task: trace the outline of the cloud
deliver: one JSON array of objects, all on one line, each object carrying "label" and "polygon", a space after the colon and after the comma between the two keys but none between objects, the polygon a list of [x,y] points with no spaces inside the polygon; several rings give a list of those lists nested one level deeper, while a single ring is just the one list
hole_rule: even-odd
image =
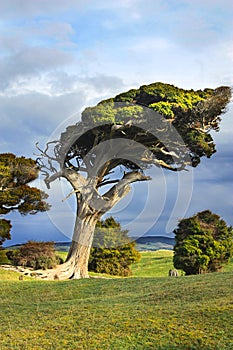
[{"label": "cloud", "polygon": [[43,20],[43,21],[36,22],[36,27],[35,25],[34,33],[31,33],[39,36],[43,36],[46,38],[50,37],[49,38],[54,41],[64,44],[68,45],[66,44],[70,43],[70,38],[74,33],[75,35],[75,31],[70,23],[64,22],[57,22],[59,21],[52,22],[47,20]]},{"label": "cloud", "polygon": [[165,39],[166,38],[152,36],[152,37],[147,36],[145,37],[138,37],[134,39],[134,43],[129,44],[129,50],[130,50],[134,53],[146,54],[152,51],[153,52],[166,51],[170,49],[174,48],[174,46],[169,40]]},{"label": "cloud", "polygon": [[124,85],[123,80],[115,76],[106,76],[102,74],[98,74],[98,75],[90,77],[86,77],[82,78],[82,82],[87,85],[92,87],[95,91],[98,91],[103,97],[105,94],[109,94],[113,93],[121,88],[122,89]]},{"label": "cloud", "polygon": [[195,174],[195,181],[199,184],[203,184],[207,183],[211,186],[219,185],[220,184],[224,184],[224,186],[228,187],[232,181],[232,147],[233,145],[232,142],[228,144],[217,145],[217,153],[212,156],[211,159],[203,160],[201,165],[196,169]]},{"label": "cloud", "polygon": [[22,16],[25,17],[37,16],[42,14],[51,15],[58,12],[62,12],[67,10],[71,8],[74,9],[80,8],[82,5],[91,1],[77,0],[65,0],[67,1],[59,0],[53,0],[47,1],[45,0],[39,1],[23,0],[25,1],[17,0],[11,0],[9,3],[4,0],[0,0],[0,13],[4,14],[4,18],[10,17],[10,18],[14,17],[17,18]]},{"label": "cloud", "polygon": [[79,111],[86,98],[85,94],[81,91],[77,91],[77,92],[51,98],[50,96],[37,93],[33,93],[8,97],[0,97],[1,133],[1,152],[11,152],[31,156],[36,151],[35,144],[38,141],[43,144],[49,136],[63,120],[69,117],[70,115]]},{"label": "cloud", "polygon": [[[35,144],[38,141],[42,147],[57,128],[62,122],[62,126],[57,133],[62,132],[68,124],[72,124],[80,120],[81,112],[86,106],[97,103],[100,97],[115,95],[121,88],[123,83],[119,78],[112,76],[97,75],[97,76],[82,78],[62,72],[58,73],[51,73],[41,78],[33,78],[15,82],[13,87],[0,96],[1,137],[1,141],[0,152],[11,152],[22,155],[31,156],[36,151]],[[56,138],[61,135],[56,134]]]},{"label": "cloud", "polygon": [[60,66],[65,65],[72,62],[72,56],[65,52],[56,49],[50,48],[31,47],[17,53],[9,57],[6,57],[0,61],[0,73],[2,78],[1,81],[1,88],[5,89],[12,83],[16,80],[23,77],[29,77],[36,74],[52,69],[53,70]]}]

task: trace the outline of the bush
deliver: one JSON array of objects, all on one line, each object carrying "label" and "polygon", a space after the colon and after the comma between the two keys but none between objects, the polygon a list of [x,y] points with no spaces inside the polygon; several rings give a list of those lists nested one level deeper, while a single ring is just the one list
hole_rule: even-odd
[{"label": "bush", "polygon": [[6,264],[10,264],[9,258],[8,260],[6,253],[7,255],[7,251],[4,249],[0,248],[0,265]]},{"label": "bush", "polygon": [[140,253],[135,249],[135,245],[133,242],[118,248],[107,248],[103,249],[99,248],[92,248],[88,266],[89,270],[99,273],[104,273],[112,275],[125,276],[130,276],[132,273],[130,267],[131,264],[140,260]]},{"label": "bush", "polygon": [[113,217],[110,217],[105,220],[98,221],[95,232],[94,241],[94,246],[91,250],[88,267],[89,271],[100,273],[106,273],[111,275],[126,276],[131,275],[131,271],[130,266],[131,264],[140,260],[140,253],[136,250],[135,246],[135,242],[130,242],[128,235],[128,231],[121,229],[120,223],[116,222]]},{"label": "bush", "polygon": [[52,269],[57,265],[63,262],[60,257],[56,256],[55,251],[54,242],[41,242],[29,241],[29,242],[21,246],[18,250],[14,251],[10,251],[6,253],[8,259],[12,261],[12,263],[16,266],[30,267],[34,269]]},{"label": "bush", "polygon": [[218,215],[213,213],[209,210],[205,210],[189,218],[183,219],[179,222],[178,228],[174,231],[175,235],[174,257],[173,258],[174,265],[177,269],[181,269],[185,271],[187,275],[193,274],[197,274],[220,271],[224,265],[228,263],[233,254],[233,232],[232,227],[227,227],[226,223]]}]

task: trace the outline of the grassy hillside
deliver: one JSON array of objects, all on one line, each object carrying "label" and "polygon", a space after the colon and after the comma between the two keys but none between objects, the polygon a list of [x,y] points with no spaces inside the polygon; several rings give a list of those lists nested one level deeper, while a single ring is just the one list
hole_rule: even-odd
[{"label": "grassy hillside", "polygon": [[144,276],[144,277],[108,279],[95,279],[72,281],[39,281],[29,278],[19,281],[17,273],[0,270],[0,306],[1,310],[0,339],[0,350],[19,349],[72,349],[94,349],[127,350],[136,349],[140,350],[159,349],[201,349],[205,350],[218,349],[233,349],[232,331],[233,327],[233,270],[232,262],[228,267],[229,272],[176,278],[162,277],[145,277],[166,275],[172,263],[172,253],[164,251],[143,253],[141,262],[133,267],[134,276]]},{"label": "grassy hillside", "polygon": [[59,282],[31,281],[0,281],[1,298],[0,302],[1,312],[1,323],[0,327],[1,335],[1,350],[10,349],[114,349],[141,349],[232,349],[233,307],[232,288],[233,272],[188,277],[170,278],[138,278],[106,280],[95,279]]}]

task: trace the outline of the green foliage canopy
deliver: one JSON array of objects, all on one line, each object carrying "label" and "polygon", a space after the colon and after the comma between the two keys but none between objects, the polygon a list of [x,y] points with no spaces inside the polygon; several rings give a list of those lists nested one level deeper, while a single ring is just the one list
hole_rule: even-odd
[{"label": "green foliage canopy", "polygon": [[[210,132],[212,130],[219,131],[220,115],[224,112],[231,97],[231,89],[227,87],[219,87],[215,89],[193,90],[185,90],[169,84],[159,83],[148,84],[100,102],[96,106],[87,108],[83,111],[81,122],[77,124],[69,126],[65,132],[61,134],[61,138],[54,148],[55,157],[60,163],[62,169],[72,167],[76,170],[86,171],[90,176],[96,166],[101,163],[100,155],[95,154],[95,146],[102,142],[117,138],[134,141],[145,146],[148,151],[137,156],[137,151],[134,144],[128,143],[128,153],[134,155],[135,162],[124,159],[126,158],[115,159],[103,170],[98,174],[100,176],[98,186],[103,182],[105,177],[117,166],[122,165],[131,170],[143,170],[154,164],[172,170],[182,170],[187,166],[197,166],[203,156],[210,157],[216,151],[214,142]],[[176,136],[177,132],[181,136],[179,141]],[[148,154],[154,154],[155,160]],[[48,155],[42,152],[43,156]]]},{"label": "green foliage canopy", "polygon": [[[39,212],[48,210],[50,206],[46,203],[45,199],[49,196],[46,193],[34,187],[27,185],[38,177],[39,168],[35,161],[29,158],[21,157],[17,157],[13,154],[9,153],[0,154],[0,215],[4,215],[17,210],[21,215],[32,214]],[[0,246],[4,241],[6,239],[10,239],[10,233],[11,225],[9,220],[0,219]]]},{"label": "green foliage canopy", "polygon": [[[209,157],[215,152],[215,147],[212,137],[207,133],[212,129],[218,131],[220,119],[219,115],[223,113],[226,105],[230,98],[231,94],[230,88],[226,87],[220,87],[216,89],[192,90],[185,90],[169,84],[159,83],[153,83],[153,84],[141,86],[140,88],[118,95],[114,98],[100,102],[97,106],[85,109],[82,115],[83,122],[95,123],[104,121],[117,124],[126,123],[130,120],[142,120],[145,116],[145,111],[139,105],[148,107],[163,115],[176,129],[183,139],[186,146],[191,151],[192,165],[195,166],[199,163],[201,155]],[[126,103],[123,108],[121,103]],[[159,118],[155,113],[154,117]],[[159,122],[160,126],[164,124]]]},{"label": "green foliage canopy", "polygon": [[4,241],[9,239],[11,238],[10,231],[12,226],[9,220],[4,219],[0,219],[0,250],[1,248],[1,247]]},{"label": "green foliage canopy", "polygon": [[233,256],[233,232],[232,227],[227,227],[226,223],[217,215],[208,210],[204,210],[189,218],[183,219],[179,222],[178,228],[174,231],[175,235],[174,257],[173,259],[175,268],[182,269],[188,274],[196,274],[208,272],[213,272],[221,270],[222,266],[228,263],[230,258]]}]

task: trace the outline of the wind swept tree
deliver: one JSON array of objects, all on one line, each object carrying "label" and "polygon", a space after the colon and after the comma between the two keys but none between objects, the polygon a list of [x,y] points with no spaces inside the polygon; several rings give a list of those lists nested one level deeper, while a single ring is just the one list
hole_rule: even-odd
[{"label": "wind swept tree", "polygon": [[61,135],[58,141],[48,142],[45,151],[38,147],[41,153],[38,162],[45,177],[45,182],[48,188],[53,181],[60,178],[65,178],[71,185],[77,201],[77,214],[71,246],[65,263],[52,271],[46,271],[42,277],[53,278],[56,274],[60,279],[71,278],[83,278],[88,277],[88,261],[93,240],[95,225],[98,219],[130,192],[130,185],[137,181],[151,180],[146,174],[146,170],[154,165],[172,171],[181,171],[190,167],[196,167],[200,162],[202,156],[210,157],[216,150],[210,131],[219,131],[220,116],[225,110],[231,96],[231,91],[229,87],[222,87],[195,91],[181,89],[171,85],[160,83],[155,83],[150,85],[145,85],[101,102],[97,106],[87,108],[83,111],[80,122],[67,128]]},{"label": "wind swept tree", "polygon": [[[40,211],[41,212],[48,210],[50,206],[46,203],[45,199],[49,196],[46,193],[34,187],[27,185],[38,177],[39,168],[35,160],[23,157],[17,157],[13,154],[9,153],[4,153],[0,155],[0,215],[5,215],[13,211],[18,211],[21,215],[31,214],[35,214]],[[11,239],[10,231],[12,226],[10,220],[0,219],[0,247],[6,239]]]}]

